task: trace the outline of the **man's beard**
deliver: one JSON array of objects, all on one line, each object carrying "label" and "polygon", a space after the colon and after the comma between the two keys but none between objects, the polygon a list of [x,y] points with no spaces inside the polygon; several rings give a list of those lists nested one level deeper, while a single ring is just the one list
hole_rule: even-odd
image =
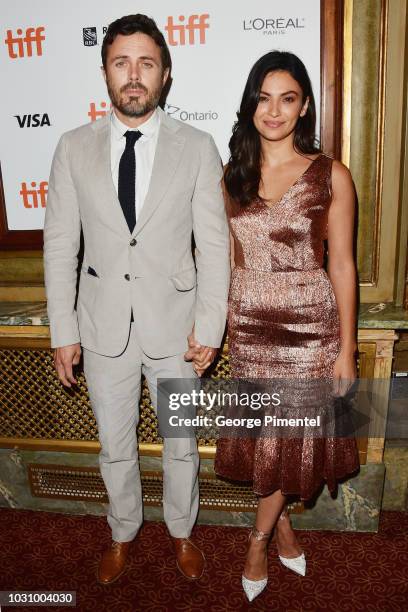
[{"label": "man's beard", "polygon": [[[109,79],[107,79],[107,87],[109,96],[113,106],[119,110],[124,115],[130,117],[141,117],[154,110],[158,105],[163,87],[160,86],[150,92],[145,86],[138,82],[134,83],[130,82],[123,86],[118,90],[114,90],[111,86]],[[146,95],[143,102],[139,101],[141,96],[130,96],[126,93],[128,89],[132,89],[133,88],[141,89]]]}]

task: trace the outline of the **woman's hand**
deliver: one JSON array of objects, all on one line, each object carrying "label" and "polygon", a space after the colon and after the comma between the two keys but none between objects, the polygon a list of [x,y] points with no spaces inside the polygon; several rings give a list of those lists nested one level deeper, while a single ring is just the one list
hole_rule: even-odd
[{"label": "woman's hand", "polygon": [[335,362],[333,372],[333,391],[336,396],[345,396],[348,391],[356,380],[357,374],[356,360],[354,352],[346,352],[340,351],[340,352]]}]

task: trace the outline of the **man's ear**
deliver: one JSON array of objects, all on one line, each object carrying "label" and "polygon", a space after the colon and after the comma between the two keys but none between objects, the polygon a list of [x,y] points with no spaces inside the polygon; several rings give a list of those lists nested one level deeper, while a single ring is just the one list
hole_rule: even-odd
[{"label": "man's ear", "polygon": [[168,79],[170,73],[170,69],[168,68],[167,67],[164,71],[162,79],[163,84],[163,88],[164,87]]},{"label": "man's ear", "polygon": [[102,64],[101,69],[102,75],[105,81],[106,84],[107,79],[106,72],[104,67]]}]

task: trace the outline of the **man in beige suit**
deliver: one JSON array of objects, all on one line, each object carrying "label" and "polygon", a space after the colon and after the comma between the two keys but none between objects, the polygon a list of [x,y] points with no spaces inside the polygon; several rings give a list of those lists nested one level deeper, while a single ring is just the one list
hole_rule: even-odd
[{"label": "man in beige suit", "polygon": [[[143,15],[130,15],[110,24],[102,46],[103,72],[112,104],[111,115],[62,135],[52,164],[44,232],[45,273],[52,346],[55,350],[55,365],[63,385],[70,386],[76,382],[73,372],[83,350],[84,369],[101,444],[100,467],[109,497],[108,522],[112,531],[112,542],[98,566],[98,581],[108,585],[125,570],[130,545],[142,523],[143,515],[136,433],[142,372],[147,380],[153,403],[157,410],[157,378],[195,378],[214,358],[224,333],[229,276],[228,233],[220,183],[222,171],[218,153],[211,136],[167,116],[157,105],[172,65],[166,42],[154,21]],[[195,439],[165,438],[163,452],[164,518],[174,544],[178,567],[189,578],[200,578],[204,567],[204,556],[189,538],[198,510],[198,453]],[[84,237],[84,254],[80,275],[78,299],[75,307],[78,257],[81,229]],[[192,254],[192,234],[195,242],[195,263]]]}]

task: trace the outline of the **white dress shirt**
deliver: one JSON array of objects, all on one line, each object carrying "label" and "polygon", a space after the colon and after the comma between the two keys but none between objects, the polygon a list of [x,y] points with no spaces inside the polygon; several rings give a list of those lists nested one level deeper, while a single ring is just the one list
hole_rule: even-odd
[{"label": "white dress shirt", "polygon": [[119,164],[126,145],[126,139],[124,135],[126,131],[140,130],[143,134],[135,144],[136,174],[135,195],[136,221],[144,204],[150,182],[158,136],[160,124],[160,114],[156,109],[150,118],[137,128],[130,128],[121,122],[113,110],[111,113],[111,167],[113,183],[118,194],[118,186]]}]

